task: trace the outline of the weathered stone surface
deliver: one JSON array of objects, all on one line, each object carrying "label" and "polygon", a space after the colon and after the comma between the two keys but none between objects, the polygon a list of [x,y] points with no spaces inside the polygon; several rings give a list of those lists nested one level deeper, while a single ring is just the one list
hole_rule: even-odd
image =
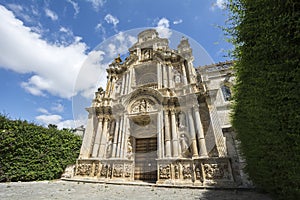
[{"label": "weathered stone surface", "polygon": [[166,200],[187,199],[196,199],[219,200],[272,200],[268,196],[253,191],[225,190],[190,189],[186,188],[172,188],[147,186],[127,185],[96,184],[92,183],[65,182],[64,181],[43,181],[39,182],[22,182],[0,183],[0,199],[3,200],[47,200],[51,199],[64,200],[68,199],[77,200],[87,199],[91,200],[102,199],[106,200],[131,199],[137,199],[141,200],[146,199],[162,199]]},{"label": "weathered stone surface", "polygon": [[[230,87],[233,83],[232,71],[229,67],[232,63],[221,63],[196,69],[193,65],[192,49],[187,39],[183,37],[177,49],[169,49],[168,40],[160,37],[154,28],[141,32],[138,36],[138,40],[129,50],[129,55],[124,62],[118,57],[107,68],[108,74],[106,92],[100,87],[96,93],[91,107],[86,109],[89,113],[88,123],[79,157],[76,164],[74,178],[79,179],[90,177],[107,181],[146,181],[161,184],[199,186],[229,187],[245,185],[240,173],[242,172],[239,166],[239,155],[232,152],[232,147],[236,148],[236,145],[231,145],[232,140],[226,141],[229,136],[224,134],[224,130],[230,128],[229,118],[230,92]],[[232,166],[232,158],[235,161]],[[230,146],[229,151],[226,145]]]}]

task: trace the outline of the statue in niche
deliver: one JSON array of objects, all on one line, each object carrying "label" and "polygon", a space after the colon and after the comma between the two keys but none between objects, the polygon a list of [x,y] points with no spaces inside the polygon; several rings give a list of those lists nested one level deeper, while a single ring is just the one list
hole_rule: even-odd
[{"label": "statue in niche", "polygon": [[108,159],[111,155],[112,151],[112,142],[113,138],[110,134],[109,139],[107,144],[107,148],[106,153]]},{"label": "statue in niche", "polygon": [[179,73],[177,72],[175,75],[175,83],[180,83],[181,82],[181,78]]},{"label": "statue in niche", "polygon": [[132,159],[132,146],[130,140],[130,138],[128,138],[127,143],[127,157],[128,159]]},{"label": "statue in niche", "polygon": [[150,55],[151,57],[150,53],[150,50],[145,50],[144,53],[144,60],[147,60],[151,58]]},{"label": "statue in niche", "polygon": [[186,121],[185,114],[182,112],[180,112],[178,118],[178,127],[180,128],[184,128],[186,125]]},{"label": "statue in niche", "polygon": [[188,142],[188,138],[184,135],[186,134],[181,134],[180,137],[181,155],[184,157],[188,157],[190,154],[190,152]]}]

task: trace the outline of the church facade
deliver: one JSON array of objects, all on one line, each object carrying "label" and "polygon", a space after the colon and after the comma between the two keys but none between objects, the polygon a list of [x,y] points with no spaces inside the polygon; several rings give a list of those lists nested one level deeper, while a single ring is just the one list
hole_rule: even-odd
[{"label": "church facade", "polygon": [[107,68],[107,82],[106,89],[99,88],[90,107],[86,109],[88,113],[88,120],[79,157],[72,178],[79,180],[89,179],[105,182],[126,182],[139,181],[152,182],[157,184],[203,186],[230,187],[241,185],[243,177],[241,167],[242,161],[239,156],[234,134],[229,123],[231,87],[233,77],[231,68],[232,62],[227,62],[194,68],[192,50],[187,39],[183,37],[176,50],[169,48],[167,39],[159,37],[157,32],[153,29],[148,29],[138,34],[138,40],[129,50],[129,55],[123,62],[119,56]]}]

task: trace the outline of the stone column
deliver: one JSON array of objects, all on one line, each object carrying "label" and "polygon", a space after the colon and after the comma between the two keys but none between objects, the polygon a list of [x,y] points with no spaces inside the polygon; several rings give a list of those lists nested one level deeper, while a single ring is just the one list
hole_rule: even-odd
[{"label": "stone column", "polygon": [[125,86],[125,82],[126,78],[125,80],[126,77],[124,73],[123,73],[122,77],[121,80],[122,78],[122,83],[120,91],[120,95],[121,95],[125,94],[123,93]]},{"label": "stone column", "polygon": [[168,87],[168,77],[167,70],[167,66],[162,66],[163,68],[163,87],[166,88]]},{"label": "stone column", "polygon": [[194,106],[194,112],[196,120],[197,136],[199,148],[200,153],[200,157],[205,157],[209,156],[207,155],[207,151],[205,141],[203,130],[203,127],[201,121],[199,112],[198,107],[199,106]]},{"label": "stone column", "polygon": [[128,70],[126,83],[126,87],[125,94],[128,94],[129,92],[130,84],[129,86],[130,82],[130,71]]},{"label": "stone column", "polygon": [[[220,157],[222,157],[226,156],[227,152],[226,151],[226,145],[225,138],[224,138],[221,126],[219,122],[219,120],[216,108],[213,102],[215,102],[215,94],[210,94],[210,96],[214,96],[208,100],[209,106],[209,112],[211,120],[211,124],[214,132],[217,149]],[[210,93],[216,93],[216,91],[210,91]]]},{"label": "stone column", "polygon": [[104,119],[104,122],[103,129],[102,133],[100,145],[99,152],[98,154],[100,158],[105,158],[106,150],[106,146],[108,138],[107,135],[108,137],[108,124],[109,120],[106,116]]},{"label": "stone column", "polygon": [[128,74],[126,73],[123,75],[124,79],[124,86],[122,94],[125,95],[126,94],[127,84]]},{"label": "stone column", "polygon": [[95,109],[94,107],[86,108],[86,109],[89,113],[87,123],[87,124],[83,140],[80,152],[79,158],[83,159],[88,158],[90,158],[93,144],[93,142],[95,135],[95,128],[96,116]]},{"label": "stone column", "polygon": [[163,150],[162,152],[163,147],[162,142],[162,133],[161,128],[162,130],[161,123],[161,114],[159,111],[157,114],[157,134],[158,142],[157,140],[158,144],[158,157],[159,159],[162,158],[162,154]]},{"label": "stone column", "polygon": [[126,140],[127,131],[125,130],[127,130],[127,126],[128,120],[127,116],[124,116],[123,125],[122,131],[123,130],[121,134],[122,134],[121,146],[120,157],[123,158],[125,157],[125,145],[127,141]]},{"label": "stone column", "polygon": [[107,80],[107,83],[105,92],[105,96],[108,97],[110,92],[111,82],[111,76],[110,74]]},{"label": "stone column", "polygon": [[100,142],[100,140],[102,132],[102,125],[103,119],[102,117],[99,117],[98,121],[99,120],[97,129],[95,138],[94,143],[92,154],[92,157],[98,157],[98,153]]},{"label": "stone column", "polygon": [[124,116],[121,116],[120,127],[118,135],[117,151],[116,157],[119,158],[120,158],[121,148],[122,136],[123,132],[123,128]]},{"label": "stone column", "polygon": [[188,115],[189,127],[191,139],[191,145],[193,157],[198,157],[197,143],[196,139],[195,128],[193,118],[191,111],[192,110],[188,110]]},{"label": "stone column", "polygon": [[162,75],[161,70],[161,66],[158,62],[157,65],[157,78],[158,88],[159,90],[162,86],[161,87],[162,83],[162,78],[161,73]]},{"label": "stone column", "polygon": [[131,92],[132,82],[133,69],[131,68],[129,71],[129,76],[128,89],[127,93],[130,93]]},{"label": "stone column", "polygon": [[172,71],[172,67],[170,66],[168,66],[168,71],[169,75],[168,79],[169,77],[168,81],[169,79],[169,88],[174,88],[174,80],[172,79],[174,79],[173,75],[174,75]]},{"label": "stone column", "polygon": [[118,139],[119,125],[119,117],[118,119],[117,117],[116,122],[115,128],[113,141],[112,152],[112,156],[113,158],[116,157],[116,152]]},{"label": "stone column", "polygon": [[126,117],[125,122],[125,129],[124,136],[124,140],[123,144],[124,144],[123,152],[122,156],[123,154],[123,158],[126,158],[127,154],[128,144],[128,139],[130,135],[128,133],[129,123],[129,119],[130,118]]},{"label": "stone column", "polygon": [[113,94],[113,98],[115,95],[114,94],[116,93],[115,88],[116,83],[116,79],[115,75],[113,76],[112,77],[112,84],[110,90],[109,96],[110,98]]},{"label": "stone column", "polygon": [[171,157],[171,144],[170,140],[171,140],[170,134],[170,130],[169,115],[169,110],[164,110],[164,115],[165,115],[164,119],[165,123],[164,127],[165,129],[165,147],[166,157]]},{"label": "stone column", "polygon": [[187,85],[188,84],[187,80],[187,76],[184,64],[182,64],[183,80],[184,85]]},{"label": "stone column", "polygon": [[178,157],[179,155],[178,136],[176,128],[176,123],[175,110],[173,109],[171,109],[171,125],[172,135],[173,157]]}]

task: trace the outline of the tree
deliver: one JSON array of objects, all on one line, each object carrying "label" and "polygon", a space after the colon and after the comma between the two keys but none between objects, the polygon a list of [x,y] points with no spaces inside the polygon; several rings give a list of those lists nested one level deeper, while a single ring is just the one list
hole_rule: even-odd
[{"label": "tree", "polygon": [[300,103],[300,68],[299,64],[300,52],[300,15],[299,11],[300,5],[298,0],[230,0],[228,5],[230,13],[229,24],[226,30],[235,46],[233,53],[236,61],[234,68],[236,72],[236,84],[234,90],[234,102],[232,118],[232,123],[241,141],[241,150],[247,161],[246,171],[257,187],[269,192],[278,199],[300,199]]}]

